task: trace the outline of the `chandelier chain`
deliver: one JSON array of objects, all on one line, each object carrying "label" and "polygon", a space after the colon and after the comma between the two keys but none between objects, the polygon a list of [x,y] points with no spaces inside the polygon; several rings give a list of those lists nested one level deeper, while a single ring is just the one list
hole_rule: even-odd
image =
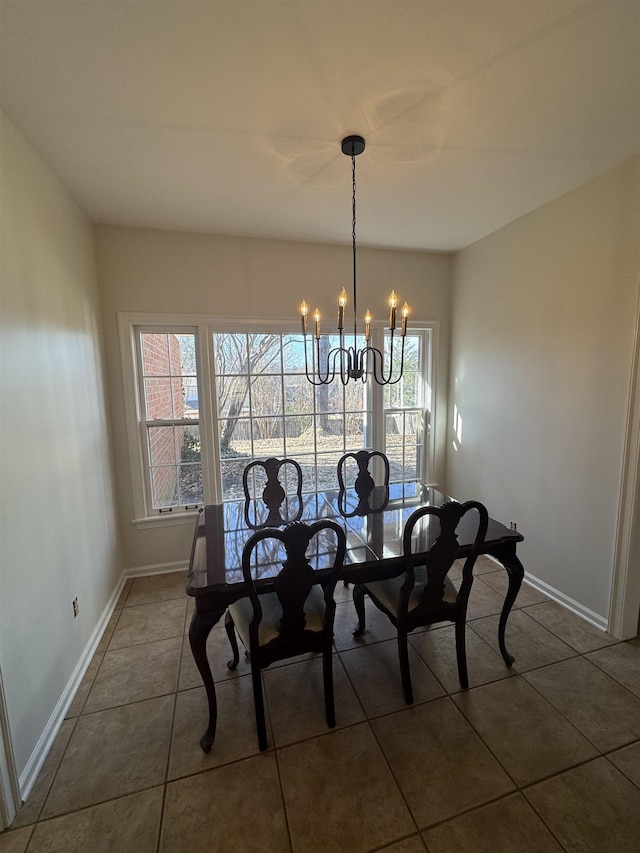
[{"label": "chandelier chain", "polygon": [[351,161],[352,159],[352,243],[353,265],[353,304],[354,326],[354,348],[357,334],[357,278],[356,251],[356,176],[355,153],[352,148]]}]

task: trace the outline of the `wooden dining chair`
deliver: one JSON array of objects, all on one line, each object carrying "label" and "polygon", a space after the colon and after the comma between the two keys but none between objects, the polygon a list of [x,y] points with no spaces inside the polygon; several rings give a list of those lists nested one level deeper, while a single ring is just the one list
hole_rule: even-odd
[{"label": "wooden dining chair", "polygon": [[[456,649],[459,680],[462,687],[468,688],[465,636],[467,604],[473,580],[473,568],[485,538],[488,524],[488,514],[485,506],[476,501],[458,502],[450,500],[438,507],[427,506],[419,508],[407,520],[403,533],[404,572],[398,577],[356,585],[353,592],[354,605],[358,616],[358,624],[353,636],[360,636],[365,629],[365,594],[369,596],[374,605],[384,613],[396,628],[401,679],[405,701],[411,705],[413,697],[408,655],[408,634],[417,627],[447,621],[455,622]],[[463,542],[473,542],[466,551],[460,587],[456,589],[448,574],[459,552],[459,537],[464,529]]]},{"label": "wooden dining chair", "polygon": [[[261,671],[274,662],[309,652],[322,653],[326,720],[329,727],[335,727],[335,711],[332,662],[333,627],[335,612],[334,589],[343,565],[346,551],[346,536],[342,527],[332,520],[324,519],[308,525],[298,521],[282,529],[272,528],[261,530],[251,536],[243,549],[242,568],[248,595],[228,606],[228,629],[234,627],[249,653],[251,666],[258,742],[261,750],[267,749],[267,741]],[[256,575],[262,571],[263,542],[268,549],[267,539],[282,543],[286,557],[273,581],[275,591],[259,594],[255,583]],[[237,666],[239,655],[235,633],[228,630],[235,657],[227,664],[232,670]],[[307,554],[311,543],[313,547],[314,569]],[[317,568],[329,569],[320,577]],[[266,562],[274,561],[273,553]]]},{"label": "wooden dining chair", "polygon": [[[367,497],[372,492],[376,485],[388,486],[390,474],[389,462],[387,456],[380,451],[373,451],[361,450],[359,451],[345,453],[339,460],[337,466],[337,473],[339,488],[342,492],[348,488],[353,488],[360,497]],[[377,484],[370,470],[371,461],[377,458],[381,459],[383,470],[383,479]],[[357,471],[354,466],[353,461],[357,466]]]},{"label": "wooden dining chair", "polygon": [[272,457],[265,460],[255,460],[245,467],[242,480],[245,499],[244,515],[247,526],[253,529],[269,526],[278,526],[301,519],[303,510],[302,491],[303,476],[301,467],[296,460],[289,458],[279,459]]}]

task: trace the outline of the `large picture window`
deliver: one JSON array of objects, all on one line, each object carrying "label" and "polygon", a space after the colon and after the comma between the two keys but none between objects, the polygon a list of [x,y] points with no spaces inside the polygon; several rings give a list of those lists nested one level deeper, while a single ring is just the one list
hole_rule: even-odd
[{"label": "large picture window", "polygon": [[[428,480],[427,440],[431,415],[433,375],[430,329],[409,331],[406,340],[404,373],[401,382],[390,386],[353,382],[314,386],[306,379],[301,335],[263,330],[220,327],[218,323],[172,324],[139,323],[122,316],[121,335],[131,346],[129,388],[137,404],[131,407],[131,447],[134,470],[135,512],[138,520],[189,513],[202,505],[242,497],[242,473],[248,462],[273,456],[294,458],[303,470],[303,492],[335,487],[337,461],[343,453],[364,448],[382,450],[389,457],[392,483]],[[389,345],[384,332],[379,328],[377,346]]]}]

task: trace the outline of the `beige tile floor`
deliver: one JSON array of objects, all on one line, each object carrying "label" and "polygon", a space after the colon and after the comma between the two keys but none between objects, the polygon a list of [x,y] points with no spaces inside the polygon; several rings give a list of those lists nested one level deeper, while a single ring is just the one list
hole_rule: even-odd
[{"label": "beige tile floor", "polygon": [[328,731],[324,718],[320,659],[309,656],[277,665],[264,673],[270,745],[266,754],[258,752],[248,662],[232,674],[224,666],[229,654],[224,628],[214,627],[208,645],[219,701],[218,737],[209,756],[197,745],[207,719],[206,699],[185,638],[193,604],[185,597],[182,573],[129,580],[33,790],[10,829],[0,835],[0,853],[178,853],[248,853],[334,853],[407,853],[592,851],[618,853],[640,852],[640,640],[620,644],[525,585],[507,627],[507,643],[517,658],[512,670],[505,667],[496,647],[497,618],[505,588],[503,571],[488,559],[478,563],[468,629],[469,691],[459,691],[452,626],[446,625],[413,634],[411,656],[415,703],[407,708],[402,699],[393,630],[377,610],[369,609],[368,630],[359,642],[350,635],[354,617],[349,590],[338,589],[335,667],[337,728]]}]

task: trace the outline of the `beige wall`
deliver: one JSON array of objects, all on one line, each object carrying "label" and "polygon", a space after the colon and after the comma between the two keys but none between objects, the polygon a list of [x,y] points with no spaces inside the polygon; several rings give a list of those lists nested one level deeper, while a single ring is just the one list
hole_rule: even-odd
[{"label": "beige wall", "polygon": [[[317,303],[327,318],[336,311],[337,297],[343,285],[351,291],[351,247],[240,238],[120,227],[100,226],[95,231],[109,381],[109,406],[112,417],[121,530],[126,567],[140,567],[188,560],[193,523],[140,529],[131,524],[134,516],[124,412],[122,377],[117,329],[117,312],[143,312],[212,315],[231,318],[256,317],[295,320],[303,296],[313,308]],[[368,306],[374,315],[384,315],[385,299],[392,287],[412,305],[412,322],[436,320],[440,322],[439,373],[443,380],[438,388],[437,429],[442,438],[437,445],[436,476],[441,480],[444,474],[444,444],[446,408],[449,307],[449,256],[434,254],[358,249],[358,295],[360,314]]]},{"label": "beige wall", "polygon": [[456,404],[462,418],[462,441],[456,451],[451,420],[447,446],[447,485],[453,495],[484,500],[498,518],[515,521],[526,538],[521,550],[526,570],[605,620],[608,614],[628,400],[639,280],[640,190],[640,160],[636,158],[522,218],[455,255],[453,267],[452,318],[449,415]]},{"label": "beige wall", "polygon": [[[100,347],[96,269],[91,226],[67,193],[10,122],[2,115],[1,160],[1,225],[2,241],[0,286],[2,335],[0,339],[1,443],[0,662],[18,774],[23,774],[58,704],[120,577]],[[72,599],[78,597],[79,615],[73,618]]]}]

